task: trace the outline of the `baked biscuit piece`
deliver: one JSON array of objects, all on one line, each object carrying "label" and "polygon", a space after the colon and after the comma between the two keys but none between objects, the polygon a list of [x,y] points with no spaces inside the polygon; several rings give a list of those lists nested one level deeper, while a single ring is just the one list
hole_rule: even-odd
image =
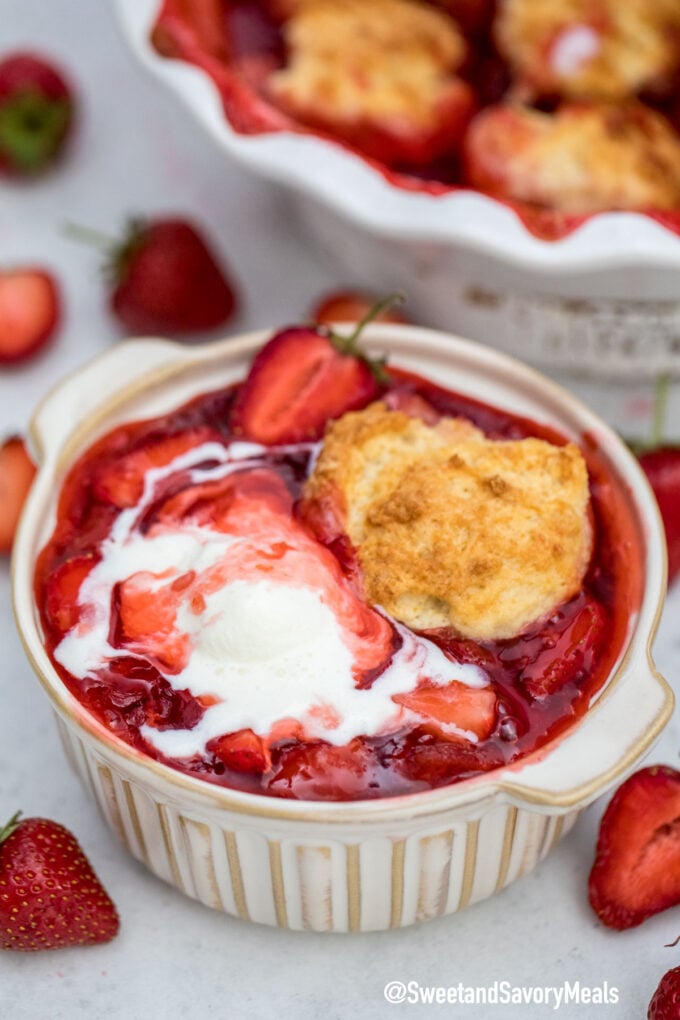
[{"label": "baked biscuit piece", "polygon": [[303,123],[331,132],[373,156],[386,161],[421,164],[455,148],[472,112],[472,94],[468,85],[454,75],[466,53],[465,40],[450,17],[433,7],[409,0],[298,0],[284,28],[289,64],[269,78],[270,97],[289,114]]},{"label": "baked biscuit piece", "polygon": [[447,449],[451,441],[483,438],[483,433],[467,420],[460,418],[444,418],[434,427],[426,425],[421,419],[399,411],[391,411],[381,402],[376,402],[363,410],[346,414],[328,426],[320,455],[305,488],[305,502],[323,502],[335,512],[337,529],[348,534],[356,547],[363,540],[367,509],[377,499],[384,499],[392,493],[404,470],[410,463]]},{"label": "baked biscuit piece", "polygon": [[528,202],[569,213],[584,214],[606,210],[673,209],[680,207],[680,138],[665,117],[640,103],[633,101],[622,105],[589,103],[565,104],[553,115],[517,105],[503,104],[487,108],[472,121],[465,143],[466,178],[473,186],[501,197]]},{"label": "baked biscuit piece", "polygon": [[531,95],[556,93],[565,97],[614,99],[627,98],[646,88],[661,88],[671,82],[673,75],[680,67],[680,4],[675,0],[501,0],[494,26],[498,47],[519,78],[520,86]]},{"label": "baked biscuit piece", "polygon": [[572,443],[561,447],[533,438],[516,441],[490,441],[466,421],[446,418],[435,428],[378,405],[347,415],[330,426],[305,494],[307,500],[334,498],[340,520],[357,551],[367,598],[414,629],[451,627],[461,636],[477,640],[513,638],[580,590],[592,549],[587,468],[580,452]]}]

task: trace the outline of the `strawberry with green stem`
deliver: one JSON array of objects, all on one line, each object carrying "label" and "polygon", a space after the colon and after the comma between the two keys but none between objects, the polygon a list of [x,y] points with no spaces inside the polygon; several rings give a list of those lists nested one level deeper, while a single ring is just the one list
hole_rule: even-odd
[{"label": "strawberry with green stem", "polygon": [[122,239],[116,240],[89,229],[69,224],[66,229],[71,236],[97,246],[105,251],[105,273],[109,288],[109,305],[112,313],[129,333],[180,336],[212,330],[229,322],[237,307],[237,292],[199,229],[189,221],[176,217],[132,218]]},{"label": "strawberry with green stem", "polygon": [[373,306],[348,335],[339,334],[325,327],[295,326],[276,333],[255,357],[248,375],[241,386],[232,413],[232,425],[235,431],[253,441],[273,445],[318,440],[322,435],[327,421],[336,418],[349,411],[362,408],[379,397],[383,387],[391,381],[382,358],[369,358],[362,350],[359,342],[363,329],[401,296],[391,295]]},{"label": "strawberry with green stem", "polygon": [[0,60],[0,173],[10,176],[35,177],[47,170],[60,156],[71,130],[73,118],[73,99],[71,89],[60,72],[40,55],[27,52],[16,52]]}]

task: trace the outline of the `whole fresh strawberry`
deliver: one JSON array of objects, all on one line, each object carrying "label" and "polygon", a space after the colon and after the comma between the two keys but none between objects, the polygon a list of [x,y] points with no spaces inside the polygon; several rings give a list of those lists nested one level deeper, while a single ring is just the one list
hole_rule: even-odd
[{"label": "whole fresh strawberry", "polygon": [[61,304],[59,289],[54,277],[46,270],[32,266],[0,270],[0,366],[22,362],[31,358],[54,338],[60,320]]},{"label": "whole fresh strawberry", "polygon": [[669,583],[680,573],[680,447],[660,447],[641,454],[639,459],[656,497],[664,524],[668,551]]},{"label": "whole fresh strawberry", "polygon": [[647,1020],[677,1020],[680,1016],[680,966],[668,971],[661,980],[650,1002],[647,1015]]},{"label": "whole fresh strawberry", "polygon": [[235,431],[253,441],[273,445],[316,440],[322,435],[326,422],[349,411],[364,407],[379,395],[383,384],[389,380],[381,359],[372,360],[363,353],[358,342],[362,329],[370,319],[376,318],[393,297],[377,304],[346,337],[323,327],[293,326],[276,333],[257,354],[239,391],[232,413],[232,425]]},{"label": "whole fresh strawberry", "polygon": [[638,771],[622,784],[609,804],[601,821],[595,859],[589,878],[589,897],[591,905],[602,922],[615,929],[625,929],[639,925],[649,917],[680,902],[680,831],[677,820],[680,816],[680,772],[666,766],[651,766]]},{"label": "whole fresh strawberry", "polygon": [[60,155],[69,136],[73,120],[73,101],[70,88],[61,73],[41,56],[27,52],[16,52],[0,60],[0,172],[12,176],[37,176],[49,168]]},{"label": "whole fresh strawberry", "polygon": [[0,948],[22,951],[33,951],[107,942],[117,934],[119,927],[118,914],[74,836],[63,825],[41,818],[22,819],[18,813],[0,832]]},{"label": "whole fresh strawberry", "polygon": [[125,328],[132,333],[156,333],[180,335],[211,330],[224,324],[230,319],[236,308],[235,291],[206,242],[194,225],[177,217],[131,221],[124,239],[109,249],[108,272],[111,285],[110,304],[112,311]]}]

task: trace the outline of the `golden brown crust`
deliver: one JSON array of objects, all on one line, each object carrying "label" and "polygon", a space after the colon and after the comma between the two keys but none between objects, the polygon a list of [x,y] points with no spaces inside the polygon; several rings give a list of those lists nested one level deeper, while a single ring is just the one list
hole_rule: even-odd
[{"label": "golden brown crust", "polygon": [[672,209],[680,207],[680,138],[663,116],[640,103],[632,101],[626,104],[581,103],[564,105],[553,115],[516,105],[504,104],[488,108],[474,119],[466,140],[466,166],[470,184],[505,197],[577,214],[612,209]]},{"label": "golden brown crust", "polygon": [[360,121],[373,121],[393,126],[399,123],[431,127],[439,115],[439,103],[452,75],[463,61],[466,49],[464,39],[450,18],[435,8],[407,0],[297,0],[284,27],[289,54],[289,65],[272,77],[270,84],[272,96],[301,119],[340,125]]},{"label": "golden brown crust", "polygon": [[305,490],[305,498],[319,500],[329,497],[338,502],[340,498],[339,516],[345,530],[355,545],[363,539],[363,524],[368,507],[374,500],[383,498],[393,490],[405,465],[447,447],[448,443],[458,438],[482,438],[483,434],[467,420],[448,418],[433,428],[425,424],[422,420],[399,411],[391,411],[380,401],[359,412],[350,412],[328,426],[322,450]]},{"label": "golden brown crust", "polygon": [[662,85],[680,67],[680,4],[675,0],[501,0],[494,26],[498,46],[529,93],[557,93],[566,97],[616,99],[630,97],[646,87]]},{"label": "golden brown crust", "polygon": [[561,447],[533,438],[517,441],[491,441],[462,419],[445,419],[435,428],[378,404],[348,415],[331,425],[305,495],[311,500],[342,496],[336,512],[358,552],[367,598],[417,630],[451,625],[460,635],[478,640],[513,637],[579,591],[590,558],[592,537],[588,513],[589,498],[587,468],[579,449],[571,444]]}]

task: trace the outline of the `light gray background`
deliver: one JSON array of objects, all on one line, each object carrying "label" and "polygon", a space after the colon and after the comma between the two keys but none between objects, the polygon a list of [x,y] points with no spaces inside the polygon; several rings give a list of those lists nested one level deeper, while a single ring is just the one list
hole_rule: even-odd
[{"label": "light gray background", "polygon": [[[481,1020],[496,1016],[524,1020],[545,1016],[641,1018],[662,972],[680,962],[680,951],[663,948],[680,932],[680,910],[669,911],[630,933],[609,933],[597,923],[586,902],[586,884],[602,802],[587,811],[571,834],[535,872],[496,897],[456,917],[397,932],[347,937],[279,932],[229,919],[190,901],[151,876],[118,847],[64,761],[46,701],[24,658],[11,616],[7,564],[0,569],[0,811],[6,817],[20,806],[26,814],[52,816],[74,829],[119,908],[123,924],[118,938],[107,946],[35,955],[0,954],[0,1017],[4,1020],[80,1020],[193,1017],[308,1018],[452,1016]],[[236,329],[274,325],[299,318],[315,294],[341,282],[306,247],[288,216],[285,196],[229,163],[176,103],[147,78],[125,50],[108,4],[99,0],[0,0],[0,52],[23,45],[53,54],[69,69],[81,99],[77,139],[66,163],[49,179],[31,186],[0,184],[0,262],[42,262],[54,267],[64,287],[67,319],[53,350],[26,368],[0,373],[0,433],[25,427],[34,403],[67,371],[107,347],[119,334],[105,307],[96,253],[67,240],[61,228],[67,219],[113,232],[130,212],[185,211],[206,225],[240,281],[246,302]],[[422,985],[487,984],[497,978],[517,984],[557,985],[566,980],[619,986],[619,1006],[550,1008],[388,1005],[382,996],[388,980],[416,980]],[[680,586],[670,596],[656,648],[657,663],[673,683],[680,663]],[[675,717],[651,759],[677,765],[679,728]]]}]

